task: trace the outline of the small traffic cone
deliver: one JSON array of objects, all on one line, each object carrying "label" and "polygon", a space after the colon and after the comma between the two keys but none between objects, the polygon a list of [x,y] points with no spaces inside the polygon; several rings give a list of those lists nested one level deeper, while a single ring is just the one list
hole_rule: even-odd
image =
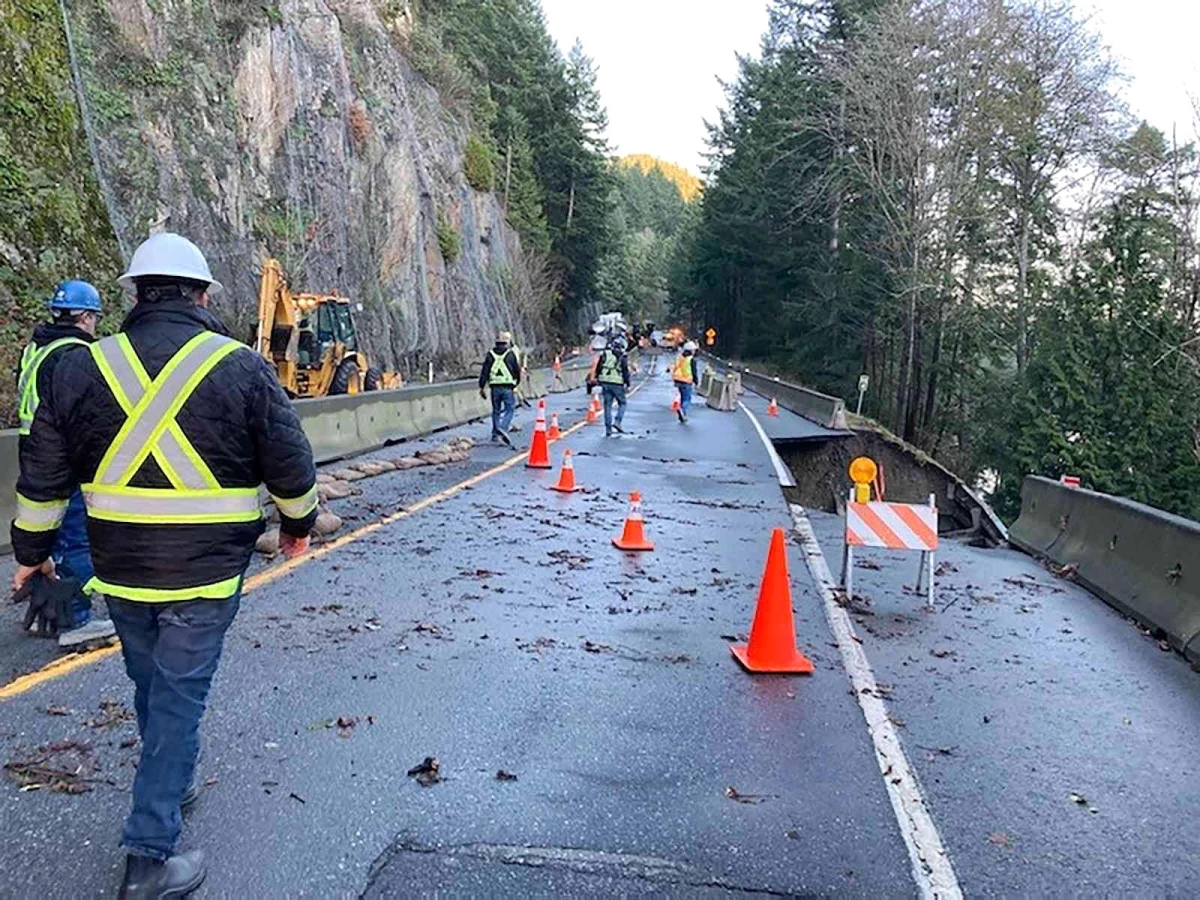
[{"label": "small traffic cone", "polygon": [[772,536],[748,643],[731,645],[731,652],[746,669],[752,672],[794,673],[812,673],[815,667],[796,647],[790,586],[783,528],[775,528]]},{"label": "small traffic cone", "polygon": [[654,550],[654,544],[647,540],[644,533],[644,524],[640,509],[641,497],[640,493],[635,491],[630,494],[631,503],[630,510],[624,524],[622,536],[612,538],[612,542],[617,548],[627,551],[650,551]]},{"label": "small traffic cone", "polygon": [[567,493],[575,492],[582,489],[576,484],[571,450],[567,449],[564,453],[559,482],[555,485],[549,487],[550,490]]},{"label": "small traffic cone", "polygon": [[552,413],[550,425],[547,434],[548,441],[552,442],[558,440],[562,437],[559,425],[557,412]]},{"label": "small traffic cone", "polygon": [[553,365],[553,371],[560,372],[562,368],[561,359],[560,355],[556,355]]},{"label": "small traffic cone", "polygon": [[778,417],[779,409],[776,398],[772,397],[767,409],[767,415],[770,417]]},{"label": "small traffic cone", "polygon": [[552,467],[549,457],[545,418],[544,413],[544,401],[540,401],[533,434],[526,464],[530,468],[537,468],[548,469]]},{"label": "small traffic cone", "polygon": [[589,395],[590,399],[586,419],[586,424],[595,424],[598,420],[598,415],[601,411],[598,400],[594,395]]},{"label": "small traffic cone", "polygon": [[677,391],[673,399],[671,406],[671,410],[674,412],[679,412],[681,409],[681,398],[679,392]]}]

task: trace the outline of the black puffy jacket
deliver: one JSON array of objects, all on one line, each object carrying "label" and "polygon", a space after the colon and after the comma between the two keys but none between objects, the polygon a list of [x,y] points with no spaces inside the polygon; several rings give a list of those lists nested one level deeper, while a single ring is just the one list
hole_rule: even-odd
[{"label": "black puffy jacket", "polygon": [[[292,499],[314,491],[316,473],[311,447],[292,406],[266,362],[248,347],[231,352],[208,373],[175,417],[181,429],[223,488],[255,488],[264,483],[273,496]],[[29,502],[60,501],[69,497],[76,485],[89,483],[126,417],[90,354],[79,349],[61,354],[21,451],[17,493]],[[147,525],[88,518],[88,532],[97,578],[112,584],[182,592],[173,598],[186,599],[186,589],[234,578],[246,570],[255,542],[265,527],[262,520],[240,523]],[[180,300],[136,305],[121,327],[151,379],[187,341],[204,330],[227,334],[223,325],[206,310]],[[50,556],[55,531],[27,531],[14,523],[11,533],[16,560],[34,566]],[[154,458],[148,456],[129,484],[133,487],[171,487]],[[281,517],[281,530],[293,536],[307,535],[315,519],[315,509],[300,519]]]}]

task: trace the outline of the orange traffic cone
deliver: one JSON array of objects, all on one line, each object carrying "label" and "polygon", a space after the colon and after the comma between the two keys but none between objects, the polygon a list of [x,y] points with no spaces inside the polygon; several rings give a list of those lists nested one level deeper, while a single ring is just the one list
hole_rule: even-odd
[{"label": "orange traffic cone", "polygon": [[625,521],[622,535],[618,538],[612,538],[612,542],[617,548],[628,551],[650,551],[654,550],[654,545],[646,539],[644,532],[644,524],[640,509],[641,497],[640,493],[635,491],[630,494],[631,506],[627,517]]},{"label": "orange traffic cone", "polygon": [[559,425],[557,412],[553,412],[551,419],[550,426],[547,433],[547,439],[551,442],[558,440],[562,437]]},{"label": "orange traffic cone", "polygon": [[595,424],[598,420],[598,415],[601,411],[599,405],[598,399],[594,395],[590,395],[590,400],[587,412],[586,420],[586,424]]},{"label": "orange traffic cone", "polygon": [[791,596],[783,529],[775,528],[772,536],[748,643],[731,645],[731,652],[745,668],[752,672],[795,673],[812,673],[815,667],[796,647]]},{"label": "orange traffic cone", "polygon": [[562,368],[561,359],[560,355],[556,355],[553,365],[553,371],[560,372]]},{"label": "orange traffic cone", "polygon": [[544,401],[540,401],[533,434],[526,464],[530,468],[537,468],[548,469],[552,467],[549,457],[545,418],[544,413]]},{"label": "orange traffic cone", "polygon": [[673,412],[679,412],[681,409],[681,400],[679,392],[677,391],[672,401],[671,408]]},{"label": "orange traffic cone", "polygon": [[772,397],[767,409],[767,415],[770,417],[778,417],[779,408],[775,397]]},{"label": "orange traffic cone", "polygon": [[564,451],[563,460],[558,484],[549,487],[550,490],[567,493],[574,492],[582,489],[576,485],[572,456],[572,452],[568,449]]}]

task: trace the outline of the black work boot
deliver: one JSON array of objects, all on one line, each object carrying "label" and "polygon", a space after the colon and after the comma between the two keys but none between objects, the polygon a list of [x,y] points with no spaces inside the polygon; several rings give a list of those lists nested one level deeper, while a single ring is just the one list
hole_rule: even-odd
[{"label": "black work boot", "polygon": [[202,850],[192,850],[171,857],[164,861],[145,856],[127,855],[125,875],[118,896],[120,900],[165,900],[184,897],[198,888],[205,878],[206,868]]}]

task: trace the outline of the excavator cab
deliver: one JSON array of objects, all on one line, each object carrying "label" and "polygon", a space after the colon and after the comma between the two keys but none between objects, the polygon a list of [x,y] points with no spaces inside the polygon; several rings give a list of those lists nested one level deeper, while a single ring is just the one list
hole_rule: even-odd
[{"label": "excavator cab", "polygon": [[276,260],[269,259],[264,263],[260,286],[258,325],[256,336],[257,349],[275,368],[281,385],[290,396],[299,398],[358,393],[363,390],[399,387],[402,381],[397,373],[382,373],[369,367],[365,354],[359,350],[350,299],[337,295],[294,294],[290,291],[281,267]]}]

